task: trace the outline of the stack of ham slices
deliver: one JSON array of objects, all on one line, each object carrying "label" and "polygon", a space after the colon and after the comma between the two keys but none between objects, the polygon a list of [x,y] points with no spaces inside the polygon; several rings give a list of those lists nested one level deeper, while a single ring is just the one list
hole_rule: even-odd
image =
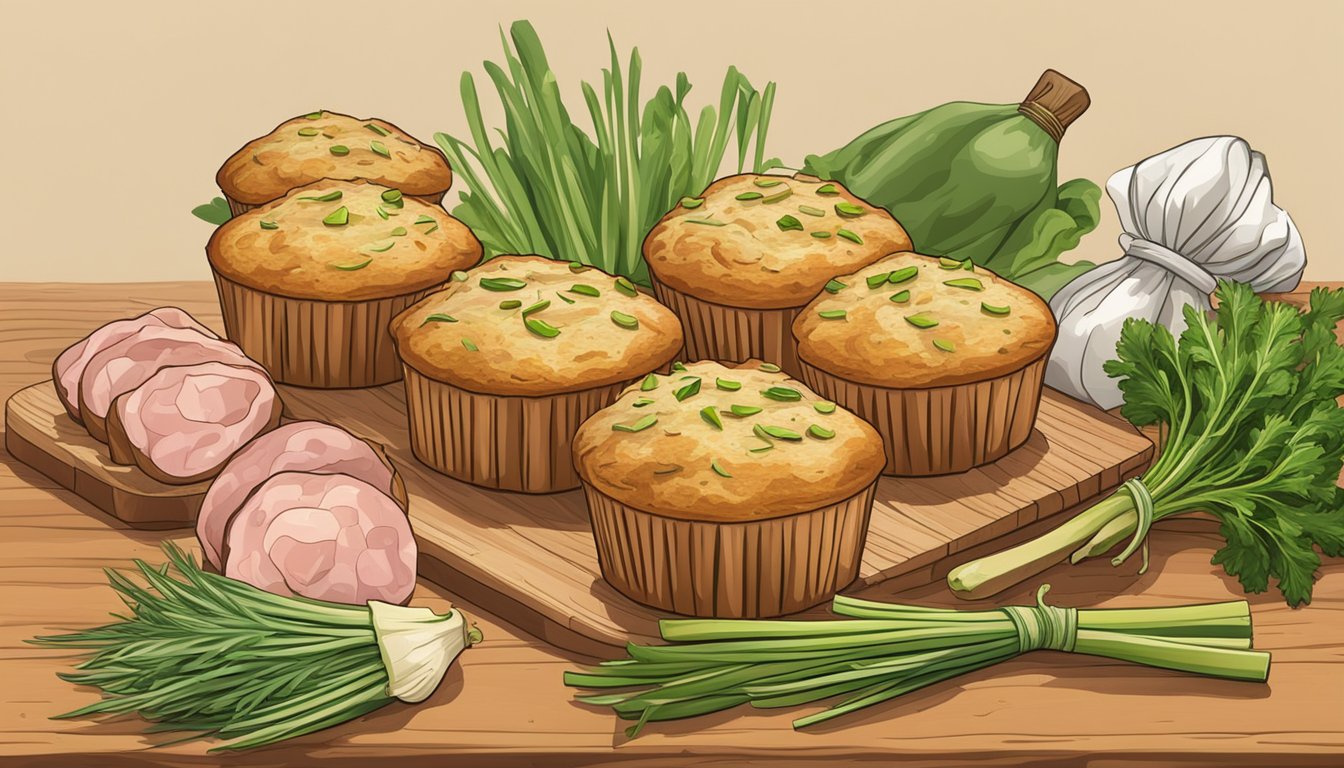
[{"label": "stack of ham slices", "polygon": [[209,488],[199,512],[196,531],[206,560],[225,575],[276,594],[355,604],[373,600],[401,604],[408,602],[415,584],[417,549],[406,513],[407,499],[401,479],[380,448],[333,425],[312,421],[288,423],[253,440],[230,459]]},{"label": "stack of ham slices", "polygon": [[166,307],[102,326],[60,354],[52,365],[57,394],[71,418],[83,425],[92,437],[108,444],[113,462],[137,466],[155,480],[170,484],[189,484],[213,477],[236,450],[279,424],[282,404],[270,376],[235,345],[221,339],[180,308]]}]

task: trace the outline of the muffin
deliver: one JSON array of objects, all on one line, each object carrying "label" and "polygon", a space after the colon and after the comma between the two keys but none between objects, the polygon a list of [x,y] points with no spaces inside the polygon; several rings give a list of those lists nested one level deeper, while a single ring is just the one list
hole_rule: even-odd
[{"label": "muffin", "polygon": [[410,438],[414,454],[427,465],[456,479],[489,488],[536,493],[570,490],[580,484],[570,456],[573,434],[584,420],[613,401],[627,383],[671,362],[683,343],[678,319],[651,297],[638,292],[630,282],[595,269],[535,256],[500,256],[466,273],[456,273],[450,285],[397,316],[391,329],[405,370]]},{"label": "muffin", "polygon": [[583,482],[603,576],[617,590],[636,601],[660,609],[703,617],[767,617],[796,612],[826,600],[857,577],[877,480],[885,461],[881,438],[871,426],[784,375],[774,366],[730,368],[715,361],[675,366],[670,375],[651,375],[624,391],[618,401],[584,423],[574,441],[574,461]]},{"label": "muffin", "polygon": [[404,196],[399,190],[361,181],[322,181],[298,189],[277,200],[233,218],[217,229],[206,248],[218,289],[228,338],[268,369],[275,381],[307,387],[335,388],[376,386],[400,379],[401,370],[387,327],[393,317],[446,282],[453,271],[469,268],[480,260],[482,247],[466,226],[437,206]]},{"label": "muffin", "polygon": [[378,119],[362,119],[323,110],[288,120],[264,136],[253,140],[234,153],[217,172],[216,181],[235,216],[285,195],[291,190],[323,179],[348,180],[363,179],[400,190],[404,195],[439,204],[453,180],[448,162],[438,149],[422,143],[391,123]]},{"label": "muffin", "polygon": [[794,325],[805,382],[819,393],[838,402],[876,426],[886,441],[888,475],[932,475],[959,472],[998,459],[1028,440],[1037,414],[1046,360],[1056,337],[1056,325],[1046,303],[1033,293],[971,263],[904,252],[892,254],[852,274],[837,277],[800,315]]},{"label": "muffin", "polygon": [[686,334],[686,358],[741,362],[755,358],[779,365],[788,373],[798,376],[796,346],[789,330],[796,315],[834,275],[852,272],[891,252],[912,248],[907,234],[890,214],[857,198],[835,182],[746,174],[719,179],[698,198],[685,198],[654,227],[642,245],[657,297],[680,317]]}]

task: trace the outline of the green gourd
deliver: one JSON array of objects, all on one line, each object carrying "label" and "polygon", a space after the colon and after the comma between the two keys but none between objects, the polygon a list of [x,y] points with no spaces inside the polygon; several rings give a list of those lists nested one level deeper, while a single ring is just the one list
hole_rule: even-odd
[{"label": "green gourd", "polygon": [[1066,127],[1085,111],[1091,102],[1084,87],[1053,70],[1046,70],[1022,104],[999,105],[956,101],[879,125],[831,153],[807,156],[804,173],[839,182],[858,196],[891,212],[908,232],[918,252],[975,262],[1048,298],[1063,285],[1094,265],[1087,262],[1060,264],[1058,255],[1077,246],[1082,236],[1096,228],[1101,190],[1093,182],[1080,178],[1057,185],[1057,154]]}]

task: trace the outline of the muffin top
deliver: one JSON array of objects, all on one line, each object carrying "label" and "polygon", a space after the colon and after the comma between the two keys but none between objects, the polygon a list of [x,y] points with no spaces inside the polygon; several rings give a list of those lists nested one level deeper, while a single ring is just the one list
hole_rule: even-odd
[{"label": "muffin top", "polygon": [[676,316],[648,295],[638,292],[630,282],[593,268],[537,256],[497,256],[469,272],[455,273],[449,285],[401,313],[391,324],[399,355],[406,364],[430,378],[484,394],[540,396],[580,390],[629,381],[670,362],[682,346],[681,326]]},{"label": "muffin top", "polygon": [[439,207],[405,196],[398,190],[360,181],[322,181],[294,190],[282,198],[233,218],[217,229],[206,247],[212,269],[230,280],[274,294],[303,299],[354,301],[402,295],[443,284],[454,270],[469,268],[481,259],[482,247],[468,228]]},{"label": "muffin top", "polygon": [[853,273],[836,277],[799,315],[792,326],[803,361],[847,380],[880,386],[902,388],[956,385],[1008,374],[1047,354],[1056,337],[1056,323],[1046,303],[1033,293],[971,263],[905,252],[892,254]]},{"label": "muffin top", "polygon": [[771,365],[731,368],[716,362],[704,361],[674,367],[669,376],[652,374],[628,388],[614,404],[592,416],[580,428],[574,441],[574,461],[581,478],[605,495],[648,513],[680,519],[715,521],[759,520],[806,512],[848,499],[874,482],[886,463],[879,433],[857,416],[824,400]]},{"label": "muffin top", "polygon": [[699,198],[685,198],[655,226],[642,244],[646,261],[658,280],[674,289],[710,302],[737,307],[766,309],[800,307],[812,299],[832,275],[851,272],[891,252],[911,248],[911,240],[889,212],[862,201],[838,183],[748,174],[723,178],[710,185]]},{"label": "muffin top", "polygon": [[217,172],[216,180],[223,193],[240,202],[255,206],[281,197],[290,190],[322,179],[367,180],[399,189],[405,194],[423,196],[440,195],[451,186],[452,175],[446,159],[437,149],[423,144],[392,124],[379,119],[362,119],[327,111],[319,111],[281,123],[271,133],[253,140],[232,155]]}]

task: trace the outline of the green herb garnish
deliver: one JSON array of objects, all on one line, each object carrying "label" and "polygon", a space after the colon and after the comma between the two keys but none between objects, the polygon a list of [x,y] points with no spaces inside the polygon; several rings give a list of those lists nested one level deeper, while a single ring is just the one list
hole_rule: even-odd
[{"label": "green herb garnish", "polygon": [[395,204],[403,200],[403,195],[401,191],[397,189],[387,189],[380,194],[381,199],[385,202],[391,204]]},{"label": "green herb garnish", "polygon": [[371,258],[359,263],[347,265],[333,264],[331,266],[336,269],[344,271],[354,271],[362,269],[366,267],[374,260]]},{"label": "green herb garnish", "polygon": [[750,201],[760,199],[764,196],[761,192],[749,191],[738,194],[734,198],[739,201]]},{"label": "green herb garnish", "polygon": [[316,136],[320,133],[319,129],[310,127],[306,127],[298,129],[298,135],[304,137],[312,137]]},{"label": "green herb garnish", "polygon": [[372,131],[378,135],[384,137],[388,136],[390,132],[380,126],[372,123],[369,123],[362,126]]},{"label": "green herb garnish", "polygon": [[859,235],[847,229],[840,229],[836,231],[836,236],[849,240],[857,244],[863,244],[863,241]]},{"label": "green herb garnish", "polygon": [[797,390],[791,388],[780,386],[773,386],[761,392],[764,397],[778,401],[788,402],[801,400],[801,393]]},{"label": "green herb garnish", "polygon": [[527,286],[526,281],[517,278],[507,277],[500,277],[496,278],[486,277],[482,277],[479,282],[480,286],[485,289],[499,292],[519,290]]},{"label": "green herb garnish", "polygon": [[584,284],[573,284],[570,289],[570,292],[590,297],[599,297],[601,293],[599,289],[590,285]]},{"label": "green herb garnish", "polygon": [[628,296],[633,297],[638,296],[638,291],[633,282],[622,276],[615,279],[615,288],[620,292]]},{"label": "green herb garnish", "polygon": [[822,440],[827,440],[832,439],[835,435],[834,431],[812,423],[807,430],[807,434],[814,438]]},{"label": "green herb garnish", "polygon": [[436,223],[424,230],[422,234],[428,235],[438,230],[440,226]]},{"label": "green herb garnish", "polygon": [[783,180],[779,179],[757,179],[753,182],[755,186],[763,188],[772,188],[783,183]]},{"label": "green herb garnish", "polygon": [[686,384],[674,391],[674,395],[677,401],[683,401],[699,393],[701,386],[701,378],[695,377],[689,380]]},{"label": "green herb garnish", "polygon": [[746,417],[760,413],[763,409],[757,406],[739,405],[735,404],[730,406],[729,410],[732,415],[738,417]]},{"label": "green herb garnish", "polygon": [[911,266],[899,269],[891,272],[888,281],[892,284],[899,284],[908,281],[917,277],[919,271],[918,267]]},{"label": "green herb garnish", "polygon": [[716,378],[715,383],[717,389],[725,391],[736,391],[740,390],[742,386],[740,382],[721,378]]},{"label": "green herb garnish", "polygon": [[541,319],[533,317],[525,317],[524,324],[527,329],[536,335],[546,338],[554,338],[560,334],[560,330]]},{"label": "green herb garnish", "polygon": [[806,205],[799,205],[799,212],[816,217],[824,217],[825,211],[822,209]]},{"label": "green herb garnish", "polygon": [[938,321],[923,313],[912,314],[905,316],[905,320],[912,326],[922,329],[928,329],[938,326]]},{"label": "green herb garnish", "polygon": [[733,476],[721,467],[716,460],[711,462],[711,469],[717,474],[725,478],[732,478]]},{"label": "green herb garnish", "polygon": [[802,435],[799,433],[790,429],[769,425],[762,425],[761,428],[763,432],[771,438],[784,440],[797,441],[802,439]]},{"label": "green herb garnish", "polygon": [[818,315],[824,319],[832,320],[839,319],[845,319],[847,316],[847,311],[843,309],[833,309],[829,310],[819,310]]},{"label": "green herb garnish", "polygon": [[386,158],[390,158],[390,153],[386,147],[382,142],[376,140],[370,141],[370,149],[375,153]]},{"label": "green herb garnish", "polygon": [[572,261],[568,263],[568,269],[573,273],[580,273],[588,270],[589,267],[579,262]]},{"label": "green herb garnish", "polygon": [[962,268],[962,262],[958,260],[945,257],[939,257],[939,265],[941,269],[954,270]]},{"label": "green herb garnish", "polygon": [[910,297],[910,290],[904,290],[893,294],[890,297],[890,301],[898,303],[905,303],[909,301]]},{"label": "green herb garnish", "polygon": [[408,230],[404,227],[398,226],[391,231],[391,236],[396,237],[400,237],[408,235]]},{"label": "green herb garnish", "polygon": [[776,203],[788,198],[793,194],[793,190],[787,187],[782,190],[765,196],[761,199],[763,204],[771,204]]},{"label": "green herb garnish", "polygon": [[463,347],[469,351],[473,352],[478,351],[478,348],[470,339],[464,338],[461,341]]},{"label": "green herb garnish", "polygon": [[381,204],[376,207],[376,212],[379,217],[384,220],[389,220],[389,214],[385,208]]},{"label": "green herb garnish", "polygon": [[890,272],[884,272],[869,276],[866,279],[866,283],[869,289],[874,289],[887,283],[889,278]]},{"label": "green herb garnish", "polygon": [[818,239],[828,239],[831,237],[831,233],[823,231],[815,231],[810,233],[811,236]]},{"label": "green herb garnish", "polygon": [[691,210],[698,208],[703,205],[705,199],[687,196],[681,198],[679,205],[683,208]]},{"label": "green herb garnish", "polygon": [[268,220],[261,220],[259,223],[261,229],[266,230],[274,230],[278,229],[278,223],[274,221]]},{"label": "green herb garnish", "polygon": [[655,373],[649,373],[642,381],[640,387],[641,391],[650,391],[657,388],[659,381]]},{"label": "green herb garnish", "polygon": [[720,431],[723,429],[723,423],[716,408],[712,406],[708,406],[700,410],[700,415],[702,419]]},{"label": "green herb garnish", "polygon": [[311,120],[315,120],[323,118],[323,111],[316,111],[311,113],[304,115],[305,119]]},{"label": "green herb garnish", "polygon": [[449,315],[441,313],[434,313],[427,316],[422,323],[421,328],[431,322],[440,323],[454,323],[458,322],[455,318]]},{"label": "green herb garnish", "polygon": [[636,317],[622,312],[613,310],[610,315],[612,322],[620,327],[633,330],[639,328],[639,322]]},{"label": "green herb garnish", "polygon": [[844,283],[834,279],[830,279],[824,287],[826,291],[832,294],[835,294],[849,286]]},{"label": "green herb garnish", "polygon": [[770,373],[780,372],[780,367],[775,364],[766,362],[759,365],[758,369],[764,372],[772,372]]},{"label": "green herb garnish", "polygon": [[523,309],[521,316],[526,317],[537,312],[543,311],[551,305],[551,301],[542,299],[536,302]]},{"label": "green herb garnish", "polygon": [[726,222],[717,221],[709,219],[698,219],[686,218],[682,220],[686,223],[710,226],[721,227],[726,226]]},{"label": "green herb garnish", "polygon": [[513,299],[499,302],[498,308],[502,310],[512,310],[520,308],[522,304],[521,300]]},{"label": "green herb garnish", "polygon": [[628,432],[630,433],[639,432],[657,423],[657,418],[655,414],[647,414],[629,425],[617,423],[612,425],[612,431]]},{"label": "green herb garnish", "polygon": [[347,156],[350,150],[346,145],[332,145],[329,149],[330,153],[335,156]]},{"label": "green herb garnish", "polygon": [[789,231],[794,230],[802,232],[804,228],[801,222],[795,217],[791,215],[785,215],[777,220],[776,225],[782,231]]},{"label": "green herb garnish", "polygon": [[989,314],[997,316],[1005,316],[1010,314],[1011,310],[1010,306],[1006,305],[1001,306],[993,305],[983,302],[982,302],[980,306],[983,311]]},{"label": "green herb garnish", "polygon": [[671,371],[676,372],[684,372],[686,369],[683,363],[679,361],[674,361],[670,367]]},{"label": "green herb garnish", "polygon": [[975,278],[958,278],[944,281],[944,285],[952,287],[976,291],[983,291],[983,285],[979,279]]},{"label": "green herb garnish", "polygon": [[567,304],[571,305],[575,303],[575,300],[570,298],[561,292],[557,291],[556,296],[562,301]]},{"label": "green herb garnish", "polygon": [[335,190],[318,196],[302,196],[296,199],[304,201],[330,202],[342,199],[343,193],[341,190]]},{"label": "green herb garnish", "polygon": [[814,408],[818,413],[825,414],[832,414],[836,409],[836,403],[829,401],[819,401],[814,404]]},{"label": "green herb garnish", "polygon": [[933,346],[940,350],[950,353],[955,352],[955,343],[949,340],[941,339],[933,339]]},{"label": "green herb garnish", "polygon": [[325,216],[322,221],[325,225],[332,226],[342,226],[348,224],[349,218],[349,213],[347,208],[343,206]]},{"label": "green herb garnish", "polygon": [[450,279],[457,282],[464,282],[468,280],[470,276],[466,271],[456,270],[450,273]]},{"label": "green herb garnish", "polygon": [[815,192],[817,195],[824,196],[828,196],[839,195],[840,193],[836,186],[830,182],[817,188]]},{"label": "green herb garnish", "polygon": [[846,202],[840,202],[835,204],[834,209],[836,213],[843,217],[852,218],[861,216],[865,214],[866,210],[862,207],[852,203]]},{"label": "green herb garnish", "polygon": [[633,407],[638,408],[642,408],[654,403],[656,401],[650,398],[645,398],[641,397],[636,399],[633,404]]},{"label": "green herb garnish", "polygon": [[382,253],[388,251],[395,245],[395,241],[389,240],[383,245],[372,245],[366,246],[366,250],[376,253]]}]

